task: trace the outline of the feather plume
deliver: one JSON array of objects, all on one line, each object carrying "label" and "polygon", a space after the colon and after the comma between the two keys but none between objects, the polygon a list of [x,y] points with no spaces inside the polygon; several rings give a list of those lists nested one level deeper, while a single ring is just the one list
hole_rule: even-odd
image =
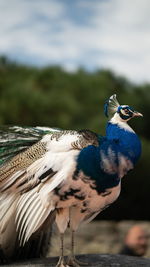
[{"label": "feather plume", "polygon": [[106,116],[107,117],[108,117],[115,113],[120,105],[118,101],[117,102],[116,94],[113,95],[105,102],[104,107],[104,112]]}]

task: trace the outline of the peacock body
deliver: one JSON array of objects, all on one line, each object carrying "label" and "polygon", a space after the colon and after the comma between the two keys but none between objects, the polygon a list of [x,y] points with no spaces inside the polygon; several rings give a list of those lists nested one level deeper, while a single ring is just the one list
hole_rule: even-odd
[{"label": "peacock body", "polygon": [[11,258],[16,248],[25,246],[32,238],[37,233],[46,232],[53,218],[61,235],[62,251],[58,266],[65,266],[63,255],[63,235],[68,225],[71,229],[72,233],[72,247],[68,265],[78,266],[77,262],[74,256],[74,233],[82,223],[89,222],[99,213],[117,199],[120,193],[121,178],[130,170],[133,169],[141,154],[141,142],[136,134],[126,122],[134,117],[142,115],[126,105],[119,105],[114,94],[105,104],[105,115],[114,114],[107,124],[106,133],[105,138],[88,130],[74,131],[62,131],[58,129],[31,127],[26,128],[16,127],[5,128],[1,130],[0,151],[1,152],[0,183],[0,248],[6,256]]}]

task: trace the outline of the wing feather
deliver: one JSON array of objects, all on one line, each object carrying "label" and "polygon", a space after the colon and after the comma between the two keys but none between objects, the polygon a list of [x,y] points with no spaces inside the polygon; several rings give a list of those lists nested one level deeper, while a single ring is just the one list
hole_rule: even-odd
[{"label": "wing feather", "polygon": [[[38,230],[50,214],[55,208],[55,204],[53,201],[53,190],[74,173],[76,165],[76,158],[81,149],[89,145],[98,145],[99,141],[97,135],[89,131],[61,131],[57,130],[52,133],[45,134],[42,139],[24,151],[16,155],[9,161],[2,165],[0,169],[0,191],[3,196],[11,196],[3,211],[3,221],[5,226],[6,222],[5,217],[8,219],[11,214],[11,205],[14,205],[15,211],[15,221],[19,239],[21,245],[24,245],[33,233]],[[15,206],[14,203],[13,196],[18,197]]]},{"label": "wing feather", "polygon": [[22,196],[19,201],[18,205],[17,216],[16,215],[17,231],[19,232],[19,236],[20,244],[24,246],[25,243],[36,230],[39,229],[50,213],[54,208],[51,204],[50,202],[48,206],[44,206],[41,200],[40,194],[35,191],[37,190],[33,190],[26,193],[25,192],[26,197]]},{"label": "wing feather", "polygon": [[19,236],[20,242],[20,244],[23,245],[27,240],[28,235],[29,237],[29,230],[31,226],[32,228],[32,233],[31,231],[31,235],[34,231],[34,225],[33,228],[32,225],[31,217],[34,221],[35,218],[37,220],[38,219],[37,216],[38,212],[42,213],[43,216],[43,209],[42,211],[41,206],[38,200],[34,202],[34,205],[32,205],[33,210],[32,213],[30,209],[30,211],[26,217],[26,221],[24,221],[24,224],[22,228],[22,232],[20,232],[20,238]]},{"label": "wing feather", "polygon": [[48,133],[51,134],[57,133],[58,131],[62,131],[57,129],[48,127],[30,127],[10,126],[0,126],[0,165],[4,164],[14,157],[17,154],[22,152],[31,146],[35,143],[37,143],[43,136],[44,135]]},{"label": "wing feather", "polygon": [[61,170],[62,166],[61,162],[63,156],[66,157],[68,152],[74,150],[80,150],[85,147],[91,144],[98,144],[98,139],[95,134],[87,130],[78,132],[72,131],[56,132],[52,134],[47,134],[43,136],[42,140],[38,142],[23,152],[20,153],[14,157],[0,168],[0,192],[6,191],[11,192],[11,191],[22,192],[22,193],[32,189],[40,183],[43,176],[45,180],[55,175],[57,171]]},{"label": "wing feather", "polygon": [[[22,231],[25,225],[27,219],[30,213],[32,208],[35,204],[35,201],[38,201],[35,195],[36,194],[31,194],[29,193],[27,194],[26,205],[24,205],[22,210],[20,212],[20,217],[18,216],[18,212],[19,208],[18,208],[16,217],[17,225],[17,230],[19,230],[19,239],[21,234],[22,236]],[[19,218],[18,222],[17,219],[17,218]]]}]

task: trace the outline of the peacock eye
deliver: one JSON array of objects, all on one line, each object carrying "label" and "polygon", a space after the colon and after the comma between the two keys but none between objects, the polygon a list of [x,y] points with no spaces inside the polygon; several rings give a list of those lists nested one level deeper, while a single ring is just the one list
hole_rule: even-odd
[{"label": "peacock eye", "polygon": [[128,109],[124,109],[125,113],[128,114],[129,112],[129,110]]}]

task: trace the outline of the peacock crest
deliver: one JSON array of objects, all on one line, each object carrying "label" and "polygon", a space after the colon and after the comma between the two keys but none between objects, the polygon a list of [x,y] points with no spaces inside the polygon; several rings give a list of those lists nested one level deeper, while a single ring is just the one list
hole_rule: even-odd
[{"label": "peacock crest", "polygon": [[120,105],[116,97],[116,94],[113,95],[105,102],[104,107],[104,112],[106,116],[106,117],[110,117],[111,116],[115,113],[117,112],[118,108]]}]

